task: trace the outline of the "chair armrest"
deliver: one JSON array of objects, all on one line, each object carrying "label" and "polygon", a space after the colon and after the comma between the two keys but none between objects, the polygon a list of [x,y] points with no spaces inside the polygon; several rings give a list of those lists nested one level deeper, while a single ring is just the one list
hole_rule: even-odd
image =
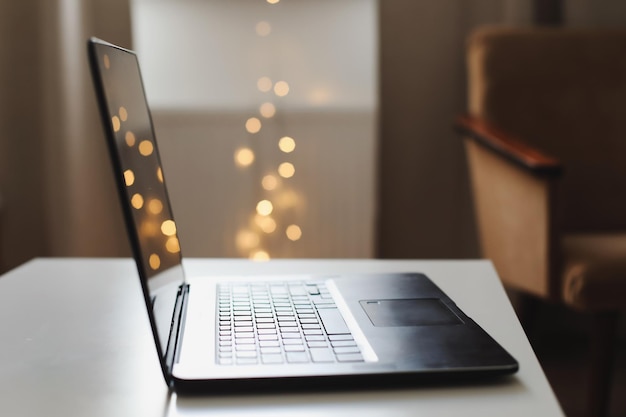
[{"label": "chair armrest", "polygon": [[549,156],[517,139],[512,137],[501,130],[491,125],[483,119],[466,115],[461,115],[455,120],[454,127],[457,132],[474,140],[483,146],[493,151],[516,164],[538,175],[550,175],[558,176],[562,171],[562,165],[560,161],[553,157]]}]

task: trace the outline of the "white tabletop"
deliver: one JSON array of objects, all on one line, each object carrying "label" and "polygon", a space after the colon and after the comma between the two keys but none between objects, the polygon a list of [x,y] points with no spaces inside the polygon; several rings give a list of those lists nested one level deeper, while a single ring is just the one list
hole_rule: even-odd
[{"label": "white tabletop", "polygon": [[255,273],[309,273],[417,271],[424,272],[446,292],[460,307],[508,350],[520,363],[520,372],[503,381],[446,386],[422,386],[410,389],[308,393],[184,397],[169,393],[162,378],[134,265],[130,259],[36,259],[0,277],[0,414],[8,416],[192,416],[347,416],[481,416],[564,416],[490,263],[485,261],[301,260],[257,262],[234,260],[189,259],[184,262],[188,275],[233,275]]}]

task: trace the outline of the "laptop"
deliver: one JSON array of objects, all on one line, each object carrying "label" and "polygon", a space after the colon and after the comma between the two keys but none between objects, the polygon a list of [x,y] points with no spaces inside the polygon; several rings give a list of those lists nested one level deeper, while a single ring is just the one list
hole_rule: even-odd
[{"label": "laptop", "polygon": [[518,370],[518,362],[470,318],[426,276],[419,272],[386,274],[249,276],[224,280],[211,276],[186,278],[183,270],[181,246],[167,192],[165,179],[136,53],[92,37],[88,42],[88,54],[95,88],[122,208],[160,363],[166,383],[178,392],[206,392],[269,389],[375,386],[473,378],[510,374]]}]

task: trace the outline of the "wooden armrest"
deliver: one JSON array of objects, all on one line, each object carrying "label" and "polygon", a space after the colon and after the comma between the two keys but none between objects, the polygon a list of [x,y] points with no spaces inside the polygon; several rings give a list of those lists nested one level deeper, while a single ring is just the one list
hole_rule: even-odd
[{"label": "wooden armrest", "polygon": [[458,133],[469,137],[482,145],[535,174],[548,175],[559,175],[562,171],[562,165],[558,159],[551,157],[532,147],[510,136],[479,118],[463,115],[457,118],[454,125],[455,129]]}]

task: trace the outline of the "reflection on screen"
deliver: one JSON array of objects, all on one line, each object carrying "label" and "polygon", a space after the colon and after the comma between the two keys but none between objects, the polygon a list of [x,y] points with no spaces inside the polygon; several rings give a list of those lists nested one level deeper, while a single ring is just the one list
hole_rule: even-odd
[{"label": "reflection on screen", "polygon": [[150,115],[145,100],[142,83],[135,56],[117,49],[104,47],[99,49],[101,62],[101,72],[111,124],[114,135],[128,200],[138,235],[142,263],[146,277],[152,277],[165,270],[180,263],[180,247],[176,228],[166,194],[160,160],[154,138]]}]

